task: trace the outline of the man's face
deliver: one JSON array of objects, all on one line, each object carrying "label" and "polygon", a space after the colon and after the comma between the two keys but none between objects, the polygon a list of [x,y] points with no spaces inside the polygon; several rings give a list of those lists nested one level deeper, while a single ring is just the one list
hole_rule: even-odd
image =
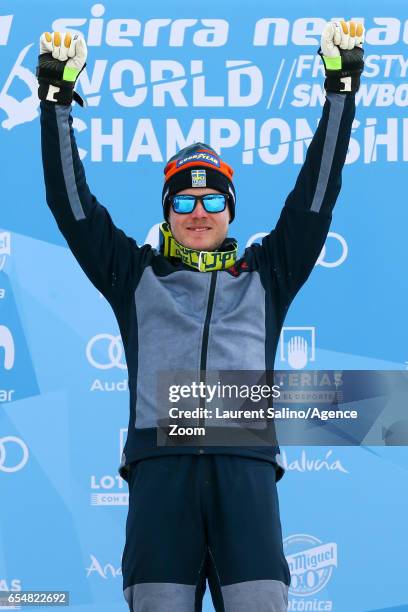
[{"label": "man's face", "polygon": [[[215,250],[221,245],[227,235],[230,216],[228,204],[224,211],[216,213],[209,213],[205,210],[201,201],[198,201],[196,206],[192,212],[187,214],[176,213],[170,206],[169,218],[170,228],[175,239],[184,246],[198,250],[208,251]],[[222,193],[212,188],[189,188],[178,192],[179,195],[190,195],[203,196],[209,194]]]}]

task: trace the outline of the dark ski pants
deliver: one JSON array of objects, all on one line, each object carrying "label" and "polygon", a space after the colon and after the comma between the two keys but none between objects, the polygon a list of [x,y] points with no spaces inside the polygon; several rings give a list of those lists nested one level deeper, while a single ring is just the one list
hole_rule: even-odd
[{"label": "dark ski pants", "polygon": [[283,553],[281,527],[274,466],[267,461],[238,456],[217,454],[197,455],[192,454],[155,457],[139,461],[131,466],[129,481],[129,508],[126,526],[126,541],[122,562],[125,597],[132,612],[201,612],[207,578],[216,612],[283,612],[287,610],[288,588],[290,581],[289,568]]}]

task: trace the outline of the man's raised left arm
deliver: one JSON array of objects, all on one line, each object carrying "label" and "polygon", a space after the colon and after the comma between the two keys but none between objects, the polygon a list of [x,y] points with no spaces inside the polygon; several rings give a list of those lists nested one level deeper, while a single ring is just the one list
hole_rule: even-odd
[{"label": "man's raised left arm", "polygon": [[325,82],[326,98],[321,119],[308,149],[305,161],[301,169],[293,189],[288,196],[275,229],[263,239],[262,244],[269,268],[274,271],[279,287],[284,293],[284,301],[288,305],[310,274],[323,247],[328,233],[334,206],[341,188],[343,166],[346,158],[355,111],[355,92],[359,89],[360,77],[364,67],[362,43],[363,39],[363,25],[350,22],[328,22],[324,28],[321,39],[321,47],[318,52],[324,61],[326,76]]}]

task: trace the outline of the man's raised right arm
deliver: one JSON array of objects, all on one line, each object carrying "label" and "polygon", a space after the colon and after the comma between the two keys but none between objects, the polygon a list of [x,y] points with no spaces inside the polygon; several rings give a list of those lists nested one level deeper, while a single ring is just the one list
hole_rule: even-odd
[{"label": "man's raised right arm", "polygon": [[[47,203],[53,214],[59,227],[76,259],[90,280],[110,301],[120,294],[123,288],[133,283],[143,250],[150,247],[138,248],[136,242],[115,226],[106,208],[102,206],[91,192],[87,184],[83,165],[80,159],[72,126],[71,105],[75,81],[85,64],[86,48],[84,40],[80,37],[74,38],[70,34],[46,33],[41,36],[38,73],[39,83],[39,95],[41,99],[41,145]],[[74,79],[66,85],[65,77]]]}]

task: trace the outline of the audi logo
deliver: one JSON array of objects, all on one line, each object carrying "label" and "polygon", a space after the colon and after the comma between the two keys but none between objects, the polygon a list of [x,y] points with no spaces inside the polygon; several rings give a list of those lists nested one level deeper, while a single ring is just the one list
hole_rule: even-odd
[{"label": "audi logo", "polygon": [[[327,242],[332,239],[338,242],[341,249],[341,254],[337,259],[327,260],[327,244],[324,245],[315,265],[319,265],[328,268],[332,268],[340,266],[346,259],[348,255],[348,246],[346,241],[342,235],[336,232],[330,231],[327,237]],[[254,242],[261,239],[268,234],[264,232],[258,232],[250,237],[246,245],[246,247],[250,246]]]},{"label": "audi logo", "polygon": [[333,238],[337,240],[340,244],[342,251],[341,255],[337,259],[330,261],[326,261],[326,249],[327,251],[326,243],[323,247],[318,259],[317,260],[316,265],[320,265],[324,267],[331,268],[339,266],[346,260],[348,253],[348,246],[343,236],[338,233],[334,232],[329,232],[328,238]]},{"label": "audi logo", "polygon": [[[25,466],[27,462],[29,457],[29,453],[28,448],[24,441],[17,437],[13,436],[8,436],[0,438],[0,471],[8,473],[16,472],[20,470]],[[13,448],[13,445],[17,445],[22,451],[22,456],[18,464],[13,465],[9,465],[7,459],[8,451]]]},{"label": "audi logo", "polygon": [[[121,361],[124,356],[124,350],[120,335],[116,336],[106,333],[102,333],[93,337],[88,343],[86,349],[86,355],[89,362],[94,368],[105,370],[116,367],[122,369],[127,369],[126,363]],[[106,358],[102,362],[97,360],[96,355],[99,357],[102,351]]]}]

